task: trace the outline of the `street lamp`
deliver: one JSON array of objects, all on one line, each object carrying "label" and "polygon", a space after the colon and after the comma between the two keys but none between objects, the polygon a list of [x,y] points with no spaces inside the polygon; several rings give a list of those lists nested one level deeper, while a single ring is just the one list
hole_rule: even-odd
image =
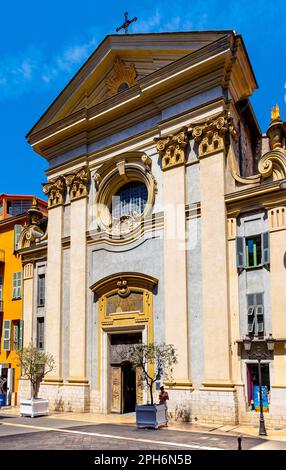
[{"label": "street lamp", "polygon": [[[250,354],[253,338],[250,338],[249,335],[246,335],[243,341],[244,348],[250,359],[258,360],[258,372],[259,390],[260,410],[259,431],[259,435],[263,436],[267,435],[264,418],[263,408],[262,395],[262,386],[261,365],[261,361],[268,358],[269,356],[261,351],[261,345],[257,345],[257,352]],[[267,349],[270,354],[274,351],[275,340],[272,336],[270,333],[266,340]]]}]

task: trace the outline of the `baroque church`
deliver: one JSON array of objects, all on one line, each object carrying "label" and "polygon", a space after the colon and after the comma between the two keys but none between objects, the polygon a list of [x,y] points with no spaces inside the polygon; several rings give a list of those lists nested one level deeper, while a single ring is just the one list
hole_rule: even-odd
[{"label": "baroque church", "polygon": [[[29,211],[30,220],[22,232],[19,243],[23,262],[24,344],[32,342],[53,355],[57,367],[41,383],[39,396],[48,398],[53,410],[127,413],[134,411],[135,405],[149,400],[138,374],[123,357],[129,346],[141,342],[174,344],[178,358],[172,380],[156,383],[156,391],[163,383],[170,397],[169,412],[174,418],[200,423],[257,423],[259,416],[256,409],[258,367],[247,346],[251,342],[252,352],[263,351],[262,382],[265,392],[264,406],[268,425],[286,423],[286,333],[285,310],[286,173],[285,128],[278,106],[273,108],[267,134],[262,133],[249,100],[258,86],[242,37],[233,31],[219,31],[110,35],[105,38],[26,136],[37,155],[48,161],[47,180],[42,189],[48,198],[48,224],[35,203]],[[39,285],[45,294],[40,306],[37,300]],[[20,395],[25,396],[28,384],[22,379]]]}]

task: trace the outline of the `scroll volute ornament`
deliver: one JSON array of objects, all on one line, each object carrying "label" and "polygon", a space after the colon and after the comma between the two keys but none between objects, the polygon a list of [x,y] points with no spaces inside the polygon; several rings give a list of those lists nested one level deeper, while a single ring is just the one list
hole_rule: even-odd
[{"label": "scroll volute ornament", "polygon": [[198,145],[198,156],[201,158],[218,152],[226,150],[229,141],[229,137],[232,136],[236,140],[238,136],[238,132],[233,124],[233,120],[229,113],[224,111],[221,115],[209,119],[203,123],[196,124],[191,130],[194,139]]},{"label": "scroll volute ornament", "polygon": [[156,147],[162,159],[162,169],[166,170],[186,163],[186,147],[188,143],[188,138],[187,127],[183,127],[178,133],[170,135],[164,138],[155,138],[154,140],[156,143]]},{"label": "scroll volute ornament", "polygon": [[65,200],[66,186],[65,177],[61,176],[56,179],[49,182],[43,185],[43,193],[49,197],[48,206],[49,207],[53,207],[64,204]]}]

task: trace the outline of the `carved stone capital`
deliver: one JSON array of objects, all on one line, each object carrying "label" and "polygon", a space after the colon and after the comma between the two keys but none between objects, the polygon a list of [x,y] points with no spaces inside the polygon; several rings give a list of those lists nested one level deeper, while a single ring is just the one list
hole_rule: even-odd
[{"label": "carved stone capital", "polygon": [[49,197],[48,206],[49,208],[64,204],[65,200],[66,186],[65,178],[63,176],[59,176],[57,179],[50,181],[50,182],[43,185],[43,193]]},{"label": "carved stone capital", "polygon": [[90,177],[90,176],[89,172],[87,168],[82,168],[76,173],[67,175],[65,178],[66,184],[70,189],[70,199],[71,201],[82,197],[86,197],[88,194],[88,185]]},{"label": "carved stone capital", "polygon": [[156,143],[156,147],[162,159],[162,169],[165,170],[181,165],[184,165],[186,162],[186,154],[185,150],[188,143],[188,138],[187,127],[183,127],[178,133],[170,135],[164,138],[155,138],[154,140]]},{"label": "carved stone capital", "polygon": [[194,139],[198,145],[198,156],[201,158],[216,153],[226,151],[229,143],[229,139],[231,135],[236,140],[238,136],[238,132],[233,123],[233,120],[229,113],[224,111],[221,115],[211,118],[204,122],[194,125],[191,130]]}]

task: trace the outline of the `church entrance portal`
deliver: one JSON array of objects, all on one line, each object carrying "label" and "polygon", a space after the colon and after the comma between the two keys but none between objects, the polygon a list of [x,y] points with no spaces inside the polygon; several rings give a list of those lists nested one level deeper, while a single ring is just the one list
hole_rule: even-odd
[{"label": "church entrance portal", "polygon": [[112,334],[110,338],[111,354],[110,353],[111,391],[111,411],[117,413],[125,413],[134,412],[135,410],[136,403],[142,403],[142,385],[139,379],[139,371],[135,371],[128,359],[128,349],[134,344],[139,344],[142,340],[142,333],[128,333],[126,334]]}]

